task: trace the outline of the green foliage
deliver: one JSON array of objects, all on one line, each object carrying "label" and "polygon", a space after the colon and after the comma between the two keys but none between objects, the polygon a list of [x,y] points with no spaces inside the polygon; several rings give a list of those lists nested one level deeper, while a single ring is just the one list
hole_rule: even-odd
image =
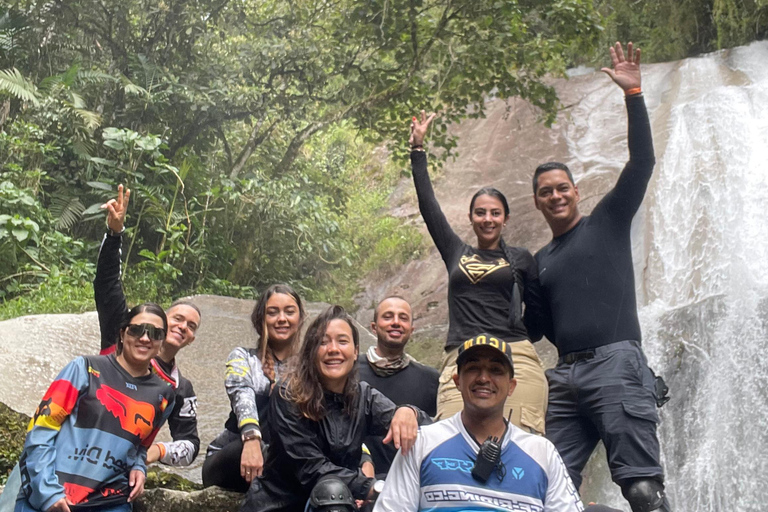
[{"label": "green foliage", "polygon": [[40,102],[37,96],[37,88],[16,69],[0,70],[0,90],[6,91],[15,97],[23,101],[30,102],[38,106]]},{"label": "green foliage", "polygon": [[605,62],[604,49],[617,40],[634,42],[642,46],[645,62],[673,60],[749,43],[754,40],[765,38],[768,34],[768,3],[764,0],[652,0],[641,2],[630,0],[595,0],[595,7],[604,18],[605,29],[601,34],[599,47],[585,59],[594,62]]},{"label": "green foliage", "polygon": [[0,485],[4,485],[12,469],[18,461],[22,451],[27,427],[30,420],[28,416],[14,411],[0,402]]}]

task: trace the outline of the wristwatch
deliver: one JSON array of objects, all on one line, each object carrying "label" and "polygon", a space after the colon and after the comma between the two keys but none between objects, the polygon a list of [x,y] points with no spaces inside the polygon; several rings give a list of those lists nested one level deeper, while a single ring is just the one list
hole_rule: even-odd
[{"label": "wristwatch", "polygon": [[262,435],[258,429],[250,429],[241,433],[241,441],[244,443],[251,440],[255,439],[262,440]]},{"label": "wristwatch", "polygon": [[114,237],[121,236],[125,231],[125,227],[120,231],[119,232],[115,231],[108,227],[108,228],[107,232],[108,236]]},{"label": "wristwatch", "polygon": [[373,495],[378,496],[384,490],[385,482],[384,480],[375,480],[375,481],[372,487],[375,494]]}]

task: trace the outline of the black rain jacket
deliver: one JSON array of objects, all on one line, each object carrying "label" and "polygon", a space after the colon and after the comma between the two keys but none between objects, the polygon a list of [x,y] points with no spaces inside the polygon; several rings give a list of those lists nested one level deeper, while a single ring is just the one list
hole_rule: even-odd
[{"label": "black rain jacket", "polygon": [[[325,392],[325,417],[318,422],[305,418],[294,403],[285,398],[285,384],[274,390],[270,402],[270,420],[266,428],[270,431],[271,443],[268,449],[262,478],[254,480],[249,490],[241,511],[254,512],[278,511],[297,512],[303,511],[312,489],[321,477],[332,475],[341,479],[349,488],[355,499],[365,499],[374,480],[363,475],[359,468],[362,452],[363,439],[369,435],[385,436],[397,407],[391,400],[364,382],[360,382],[358,403],[353,416],[344,412],[343,395]],[[417,413],[419,426],[432,423],[427,414],[413,406]]]}]

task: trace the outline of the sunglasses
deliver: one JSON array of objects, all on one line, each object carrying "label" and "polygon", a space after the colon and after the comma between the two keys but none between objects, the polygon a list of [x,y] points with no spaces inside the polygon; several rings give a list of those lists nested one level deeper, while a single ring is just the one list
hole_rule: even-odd
[{"label": "sunglasses", "polygon": [[145,324],[129,324],[126,329],[127,333],[133,337],[140,338],[146,333],[149,339],[153,341],[163,341],[166,336],[166,330],[155,326],[151,324],[143,323]]}]

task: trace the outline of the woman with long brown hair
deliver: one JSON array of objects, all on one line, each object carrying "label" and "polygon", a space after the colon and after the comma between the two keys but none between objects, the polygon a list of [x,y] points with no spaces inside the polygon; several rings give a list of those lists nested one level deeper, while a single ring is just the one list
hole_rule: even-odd
[{"label": "woman with long brown hair", "polygon": [[260,337],[256,348],[236,347],[228,357],[225,384],[232,408],[223,432],[209,445],[202,473],[204,486],[215,485],[244,493],[253,479],[261,475],[263,466],[262,441],[270,442],[263,425],[267,423],[268,406],[272,389],[285,372],[289,361],[298,348],[300,328],[306,314],[300,296],[289,286],[284,284],[275,284],[266,289],[259,298],[251,316],[252,324]]},{"label": "woman with long brown hair", "polygon": [[357,378],[357,359],[359,351],[359,334],[349,315],[339,306],[333,306],[316,318],[309,327],[295,368],[273,394],[270,405],[270,421],[266,428],[271,440],[263,476],[252,483],[242,510],[250,512],[280,511],[298,512],[303,510],[313,488],[322,478],[332,476],[339,478],[349,489],[357,501],[371,498],[374,479],[365,476],[359,468],[361,459],[363,438],[367,435],[386,435],[384,442],[394,442],[395,446],[407,452],[415,441],[418,425],[429,422],[427,415],[413,406],[397,407],[383,395]]}]

